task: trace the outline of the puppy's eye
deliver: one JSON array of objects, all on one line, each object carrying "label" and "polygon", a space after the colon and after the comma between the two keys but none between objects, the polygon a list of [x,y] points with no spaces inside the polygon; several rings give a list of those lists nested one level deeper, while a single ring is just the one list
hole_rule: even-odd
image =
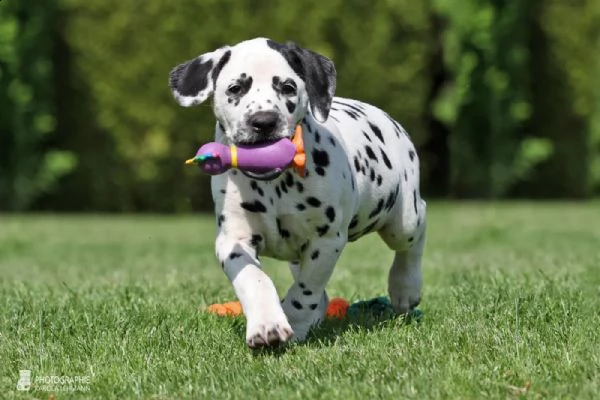
[{"label": "puppy's eye", "polygon": [[284,95],[295,95],[296,93],[296,87],[293,85],[289,83],[285,83],[287,84],[282,85],[281,89],[281,93]]},{"label": "puppy's eye", "polygon": [[242,89],[240,85],[238,84],[233,84],[229,86],[227,90],[227,93],[232,95],[236,95],[240,93]]}]

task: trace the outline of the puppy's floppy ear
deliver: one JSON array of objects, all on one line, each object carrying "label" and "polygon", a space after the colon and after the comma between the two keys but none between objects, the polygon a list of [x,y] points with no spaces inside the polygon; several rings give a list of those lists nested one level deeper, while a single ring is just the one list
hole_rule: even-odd
[{"label": "puppy's floppy ear", "polygon": [[231,51],[229,47],[225,46],[214,51],[203,54],[194,59],[177,66],[170,72],[169,81],[169,85],[175,98],[181,106],[188,107],[199,104],[206,100],[214,91],[216,80],[222,68],[226,65],[229,60],[231,55]]},{"label": "puppy's floppy ear", "polygon": [[336,88],[336,71],[333,62],[328,58],[315,52],[299,47],[295,42],[288,42],[284,45],[278,43],[269,39],[267,43],[271,48],[281,53],[295,72],[304,80],[310,104],[311,111],[314,117],[320,122],[324,122],[327,120],[333,98]]}]

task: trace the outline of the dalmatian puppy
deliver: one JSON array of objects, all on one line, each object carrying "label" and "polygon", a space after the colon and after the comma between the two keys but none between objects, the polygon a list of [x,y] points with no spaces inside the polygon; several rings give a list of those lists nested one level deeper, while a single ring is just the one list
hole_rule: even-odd
[{"label": "dalmatian puppy", "polygon": [[[292,136],[296,125],[301,123],[307,160],[305,177],[301,177],[291,169],[281,173],[252,174],[235,170],[213,177],[211,183],[217,223],[216,254],[222,268],[232,284],[247,320],[246,341],[250,347],[269,346],[293,339],[304,341],[311,327],[323,320],[329,302],[325,290],[338,259],[346,244],[375,231],[395,254],[388,276],[388,291],[394,310],[399,313],[406,313],[419,304],[422,281],[421,264],[426,228],[426,204],[419,195],[419,161],[413,144],[401,125],[380,109],[356,100],[335,97],[336,75],[334,64],[328,58],[290,42],[283,44],[262,37],[208,52],[174,68],[170,74],[169,84],[176,100],[184,107],[198,105],[213,94],[213,109],[216,119],[215,140],[230,145],[265,143]],[[288,262],[295,281],[281,302],[272,281],[261,268],[259,254]]]}]

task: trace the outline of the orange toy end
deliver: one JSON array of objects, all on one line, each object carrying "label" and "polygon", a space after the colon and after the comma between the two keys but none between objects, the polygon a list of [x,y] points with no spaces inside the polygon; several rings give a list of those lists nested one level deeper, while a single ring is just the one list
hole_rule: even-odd
[{"label": "orange toy end", "polygon": [[346,316],[348,309],[350,305],[348,301],[342,298],[336,297],[338,298],[332,298],[329,302],[329,304],[326,312],[326,316],[330,318],[335,318],[342,319]]},{"label": "orange toy end", "polygon": [[216,315],[223,316],[238,316],[243,315],[243,312],[240,301],[236,301],[234,302],[230,302],[219,304],[213,304],[207,307],[207,311]]},{"label": "orange toy end", "polygon": [[292,143],[296,146],[296,154],[292,161],[292,166],[299,176],[304,177],[305,175],[305,167],[306,159],[303,141],[302,132],[302,125],[298,124],[295,129],[294,135],[292,139]]}]

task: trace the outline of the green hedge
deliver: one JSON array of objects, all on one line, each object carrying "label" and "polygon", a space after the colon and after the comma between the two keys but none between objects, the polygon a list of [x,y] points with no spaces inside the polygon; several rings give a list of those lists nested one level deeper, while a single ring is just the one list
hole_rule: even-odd
[{"label": "green hedge", "polygon": [[[184,168],[182,161],[195,152],[199,145],[211,139],[214,121],[208,104],[192,109],[181,109],[172,99],[167,86],[168,72],[176,64],[223,45],[258,36],[266,36],[282,41],[290,39],[332,57],[336,63],[339,77],[338,95],[362,98],[385,107],[393,115],[403,122],[419,141],[426,136],[423,122],[429,82],[427,72],[429,33],[427,6],[407,0],[367,3],[355,0],[309,1],[298,2],[257,0],[175,2],[162,0],[143,3],[127,0],[117,2],[65,0],[63,7],[65,27],[64,35],[74,63],[72,79],[82,82],[88,91],[62,95],[84,98],[93,110],[89,124],[98,128],[93,133],[108,136],[102,143],[111,152],[99,154],[83,140],[72,147],[80,156],[80,168],[65,181],[69,192],[79,189],[90,196],[86,199],[78,193],[79,204],[93,204],[92,208],[114,210],[148,209],[170,211],[181,211],[210,204],[208,179],[194,170]],[[52,201],[63,206],[74,200],[57,196]],[[72,135],[89,136],[83,123]]]},{"label": "green hedge", "polygon": [[31,208],[36,199],[55,188],[59,178],[75,168],[76,160],[72,153],[54,147],[49,136],[56,128],[53,65],[52,61],[54,38],[54,20],[57,10],[55,0],[31,0],[27,2],[17,1],[5,1],[0,3],[0,210],[25,210]]}]

